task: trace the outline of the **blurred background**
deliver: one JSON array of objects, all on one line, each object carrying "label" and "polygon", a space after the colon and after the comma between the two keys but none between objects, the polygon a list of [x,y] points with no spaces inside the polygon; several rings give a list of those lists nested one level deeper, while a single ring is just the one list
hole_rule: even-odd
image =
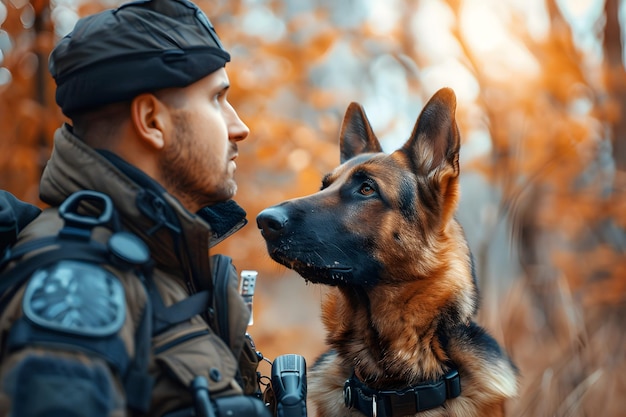
[{"label": "blurred background", "polygon": [[[282,200],[316,192],[322,176],[338,163],[337,133],[345,110],[351,100],[362,103],[386,151],[393,151],[406,140],[425,101],[442,86],[453,87],[458,97],[457,119],[463,140],[461,155],[461,201],[458,215],[474,253],[481,287],[482,308],[477,318],[508,350],[522,372],[521,396],[509,404],[507,416],[626,416],[625,300],[626,290],[626,82],[624,48],[626,1],[606,0],[199,0],[233,58],[227,68],[232,84],[229,98],[253,133],[240,147],[237,200],[247,211],[250,224],[214,250],[232,256],[238,268],[260,271],[251,332],[259,349],[270,359],[282,353],[303,353],[310,365],[325,348],[318,310],[326,289],[310,284],[269,259],[254,220],[259,211]],[[47,56],[57,40],[70,31],[78,17],[120,4],[113,0],[0,0],[0,187],[38,206],[38,179],[50,153],[53,131],[65,120],[54,102],[54,83],[47,70]]]}]

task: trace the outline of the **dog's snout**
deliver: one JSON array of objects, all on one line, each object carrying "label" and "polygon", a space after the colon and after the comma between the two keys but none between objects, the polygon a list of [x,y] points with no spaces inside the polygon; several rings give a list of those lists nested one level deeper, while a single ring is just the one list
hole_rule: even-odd
[{"label": "dog's snout", "polygon": [[263,210],[257,217],[257,224],[259,229],[261,229],[263,236],[267,239],[275,239],[283,234],[288,221],[288,218],[283,208],[278,207],[271,207]]}]

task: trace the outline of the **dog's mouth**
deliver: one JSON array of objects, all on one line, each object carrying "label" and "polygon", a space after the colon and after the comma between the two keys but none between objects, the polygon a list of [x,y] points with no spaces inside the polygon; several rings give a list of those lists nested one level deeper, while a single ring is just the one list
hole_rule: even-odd
[{"label": "dog's mouth", "polygon": [[273,260],[295,271],[307,281],[327,285],[336,286],[348,284],[352,276],[353,267],[342,265],[339,261],[334,261],[331,265],[315,263],[298,257],[289,256],[284,252],[277,248],[270,251],[270,255]]}]

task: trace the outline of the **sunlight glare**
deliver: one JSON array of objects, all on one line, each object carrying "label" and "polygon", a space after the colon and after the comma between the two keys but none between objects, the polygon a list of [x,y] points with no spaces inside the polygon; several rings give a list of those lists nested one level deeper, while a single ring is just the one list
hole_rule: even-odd
[{"label": "sunlight glare", "polygon": [[450,87],[455,91],[458,102],[471,102],[477,99],[479,92],[479,86],[476,80],[467,68],[455,59],[449,59],[436,65],[430,66],[423,70],[421,77],[425,87],[429,87],[432,91],[427,92],[432,94],[442,87]]},{"label": "sunlight glare", "polygon": [[489,5],[475,0],[466,0],[462,6],[460,26],[462,34],[473,50],[479,53],[486,52],[491,52],[506,45],[507,32],[503,26],[501,21],[501,17],[497,15]]},{"label": "sunlight glare", "polygon": [[[571,26],[575,43],[584,51],[588,51],[594,54],[601,54],[601,38],[597,37],[598,24],[606,18],[603,17],[604,9],[604,1],[600,0],[557,0],[561,13]],[[624,10],[624,1],[620,9]],[[620,17],[623,21],[624,16],[623,12]]]},{"label": "sunlight glare", "polygon": [[598,0],[569,0],[565,1],[561,0],[557,0],[557,2],[565,14],[572,18],[577,19],[585,19],[588,15],[592,8],[596,8],[602,2],[598,2]]},{"label": "sunlight glare", "polygon": [[6,6],[5,7],[4,3],[0,2],[0,26],[3,24],[6,19],[8,14]]},{"label": "sunlight glare", "polygon": [[487,2],[476,0],[464,0],[460,15],[460,30],[469,47],[476,55],[476,59],[482,66],[482,72],[494,79],[507,80],[521,75],[525,77],[531,78],[539,75],[539,66],[534,57],[527,49],[524,44],[514,37],[506,27],[507,17],[494,11],[494,7]]},{"label": "sunlight glare", "polygon": [[384,35],[392,31],[397,26],[400,19],[402,7],[397,0],[369,0],[369,19],[372,24],[371,27],[374,32],[380,35]]},{"label": "sunlight glare", "polygon": [[461,53],[457,40],[451,35],[450,30],[454,23],[455,18],[450,8],[440,2],[430,1],[425,2],[420,2],[418,10],[413,17],[411,23],[411,29],[415,42],[415,49],[417,53],[428,57],[428,59],[434,62],[447,59],[452,56],[459,56]]}]

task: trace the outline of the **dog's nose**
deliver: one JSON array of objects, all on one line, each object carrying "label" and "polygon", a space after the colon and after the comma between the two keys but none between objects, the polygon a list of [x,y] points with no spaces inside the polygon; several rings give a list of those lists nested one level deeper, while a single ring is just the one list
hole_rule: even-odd
[{"label": "dog's nose", "polygon": [[257,217],[257,224],[259,229],[261,229],[264,238],[271,240],[281,236],[284,231],[288,221],[288,218],[284,210],[281,207],[275,206],[263,210]]}]

